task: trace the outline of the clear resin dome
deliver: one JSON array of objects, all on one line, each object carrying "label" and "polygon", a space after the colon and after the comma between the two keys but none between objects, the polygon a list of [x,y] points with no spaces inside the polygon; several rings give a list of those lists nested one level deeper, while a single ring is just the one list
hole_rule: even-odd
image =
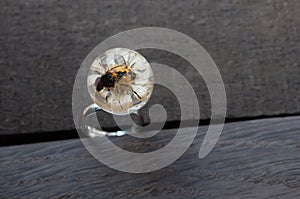
[{"label": "clear resin dome", "polygon": [[104,110],[110,113],[121,115],[129,114],[139,109],[147,103],[152,93],[154,84],[153,77],[153,73],[150,65],[142,55],[135,51],[124,48],[115,48],[107,51],[95,59],[90,68],[87,80],[88,90],[93,101]]}]

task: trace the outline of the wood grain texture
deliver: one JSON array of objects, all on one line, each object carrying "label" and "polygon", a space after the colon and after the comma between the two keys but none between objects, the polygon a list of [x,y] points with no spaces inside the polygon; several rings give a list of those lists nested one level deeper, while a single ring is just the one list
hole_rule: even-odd
[{"label": "wood grain texture", "polygon": [[[7,147],[1,147],[0,154],[0,198],[43,198],[47,197],[62,198],[162,198],[271,198],[300,198],[300,148],[299,141],[300,125],[299,127],[300,117],[284,118],[257,120],[227,124],[217,144],[211,153],[203,159],[198,159],[198,153],[205,131],[208,127],[200,127],[198,135],[189,149],[180,159],[163,169],[151,173],[141,174],[130,174],[117,171],[105,166],[97,161],[88,153],[79,140],[58,141],[54,142]],[[172,130],[165,130],[154,137],[144,140],[133,140],[126,136],[111,140],[124,149],[138,152],[145,151],[161,147],[171,140],[177,129]]]},{"label": "wood grain texture", "polygon": [[[300,11],[300,4],[299,0],[253,1],[242,2],[233,0],[215,1],[199,1],[193,0],[186,2],[171,0],[163,1],[115,1],[105,0],[101,1],[91,0],[84,1],[30,0],[25,1],[21,0],[12,1],[8,0],[1,0],[0,5],[0,44],[2,48],[0,52],[0,65],[1,69],[0,78],[0,134],[9,134],[74,129],[71,111],[71,97],[73,84],[77,70],[84,58],[98,43],[119,32],[133,28],[147,26],[156,26],[170,28],[183,32],[201,43],[210,54],[218,66],[223,77],[228,97],[228,118],[236,118],[267,115],[300,113],[300,56]],[[210,100],[206,87],[201,78],[183,61],[167,53],[154,51],[142,51],[149,60],[165,64],[170,64],[190,80],[197,94],[200,104],[202,119],[207,119],[210,115]],[[168,121],[178,120],[179,116],[173,99],[163,90],[157,90],[153,103],[159,102],[164,104],[169,114]]]}]

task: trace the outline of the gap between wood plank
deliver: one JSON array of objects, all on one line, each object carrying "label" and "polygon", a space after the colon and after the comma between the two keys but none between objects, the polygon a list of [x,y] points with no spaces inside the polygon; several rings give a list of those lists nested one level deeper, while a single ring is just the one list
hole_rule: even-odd
[{"label": "gap between wood plank", "polygon": [[[14,134],[0,135],[0,146],[7,146],[27,144],[43,142],[57,141],[62,140],[74,139],[78,139],[79,137],[75,128],[70,130],[55,131],[45,132],[35,132],[19,134]],[[264,115],[251,117],[235,118],[226,118],[225,123],[241,122],[242,121],[257,120],[264,119],[285,117],[300,116],[299,112],[294,114],[290,114],[268,115]],[[163,129],[175,129],[179,127],[181,121],[171,121],[173,122],[168,122],[164,125]],[[205,120],[200,120],[199,125],[200,126],[208,125],[210,123],[210,119]],[[189,127],[191,122],[192,121],[184,121],[183,124],[184,127]],[[105,130],[109,131],[113,131],[120,130],[116,127],[113,127]]]}]

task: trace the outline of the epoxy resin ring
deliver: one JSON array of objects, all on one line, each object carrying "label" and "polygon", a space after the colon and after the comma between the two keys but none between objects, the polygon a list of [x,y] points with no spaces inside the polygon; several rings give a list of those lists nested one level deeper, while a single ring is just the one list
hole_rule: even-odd
[{"label": "epoxy resin ring", "polygon": [[107,51],[103,54],[97,57],[93,62],[89,70],[87,81],[88,91],[93,101],[103,110],[110,113],[118,115],[126,115],[135,112],[145,105],[151,96],[154,84],[153,77],[153,73],[150,65],[146,59],[142,55],[135,51],[124,48],[115,48]]}]

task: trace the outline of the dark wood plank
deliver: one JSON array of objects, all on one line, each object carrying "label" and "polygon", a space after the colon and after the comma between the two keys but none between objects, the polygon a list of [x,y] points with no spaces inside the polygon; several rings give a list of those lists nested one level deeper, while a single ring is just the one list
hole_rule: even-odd
[{"label": "dark wood plank", "polygon": [[[243,2],[235,1],[201,1],[193,0],[185,2],[173,0],[161,1],[116,1],[104,0],[100,2],[93,0],[82,1],[32,0],[25,1],[21,0],[12,1],[8,0],[1,0],[0,5],[0,44],[2,48],[0,55],[0,64],[1,68],[0,79],[0,134],[9,134],[74,129],[71,111],[71,94],[76,72],[81,63],[90,50],[103,40],[121,31],[142,26],[156,26],[174,29],[182,32],[192,37],[204,46],[218,65],[226,86],[228,101],[228,118],[254,117],[266,115],[289,114],[300,114],[300,108],[300,56],[300,36],[300,4],[298,0],[252,1]],[[171,54],[154,51],[142,51],[149,60],[165,64],[171,64],[190,80],[196,91],[200,102],[200,108],[202,112],[202,120],[210,117],[210,100],[205,85],[199,76],[194,73],[183,60],[175,59]],[[164,104],[169,114],[169,121],[176,121],[179,117],[175,102],[164,90],[157,90],[153,103],[159,102]]]},{"label": "dark wood plank", "polygon": [[[259,120],[226,124],[225,128],[218,143],[212,152],[202,160],[198,159],[198,153],[206,127],[200,127],[199,134],[190,148],[180,159],[163,169],[148,174],[133,174],[120,172],[105,166],[97,161],[88,153],[79,140],[60,141],[19,146],[1,147],[0,154],[0,198],[43,198],[47,197],[64,198],[140,198],[144,197],[165,198],[190,198],[194,197],[219,198],[300,198],[300,152],[299,137],[300,129],[299,125],[300,117],[283,118]],[[133,141],[126,136],[112,140],[121,147],[136,151],[143,151],[155,148],[167,143],[171,139],[176,130],[165,130],[149,140],[137,140]]]}]

